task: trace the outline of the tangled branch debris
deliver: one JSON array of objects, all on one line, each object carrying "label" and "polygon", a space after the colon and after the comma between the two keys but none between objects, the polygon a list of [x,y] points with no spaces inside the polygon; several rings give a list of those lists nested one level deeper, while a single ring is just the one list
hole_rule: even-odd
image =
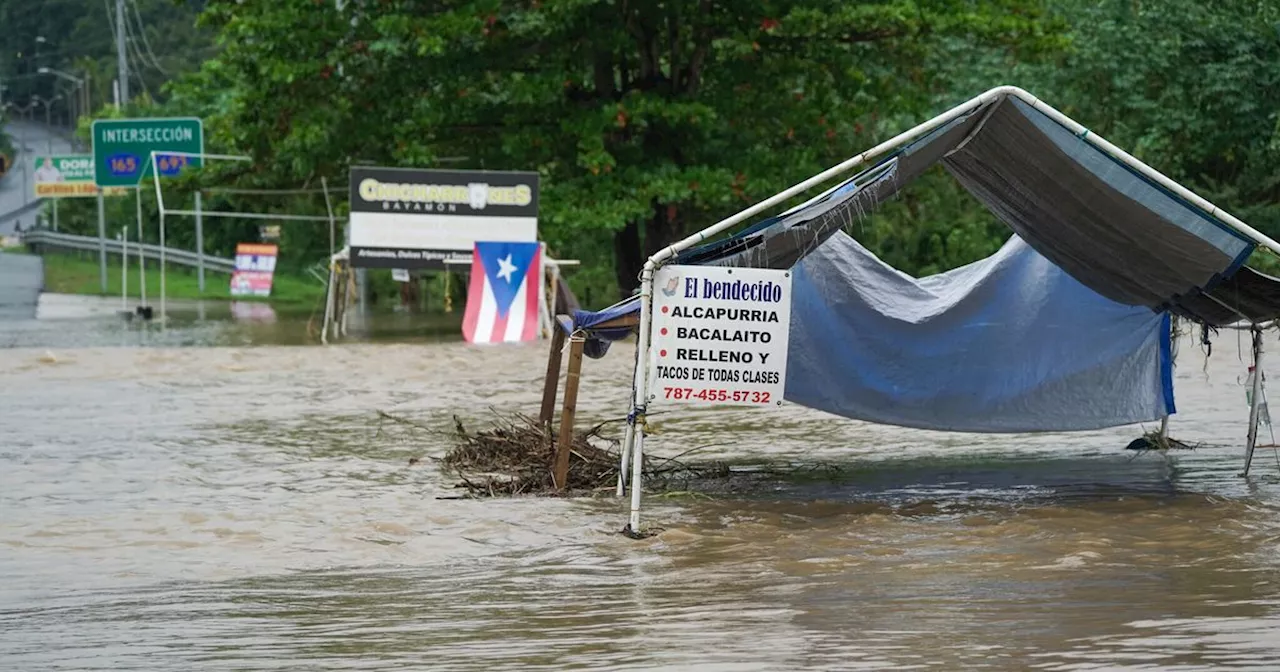
[{"label": "tangled branch debris", "polygon": [[[621,457],[619,439],[601,435],[606,426],[620,424],[621,420],[606,421],[574,434],[571,446],[567,486],[563,494],[557,491],[553,479],[553,465],[556,453],[557,433],[554,428],[544,428],[532,417],[517,413],[499,416],[492,427],[478,431],[469,431],[458,417],[454,416],[453,448],[439,461],[444,473],[461,479],[456,487],[464,489],[473,497],[574,494],[615,489]],[[721,463],[688,465],[672,458],[646,456],[643,465],[646,490],[666,491],[699,480],[728,477],[729,467]],[[420,423],[379,412],[380,417],[426,431],[432,431]]]}]

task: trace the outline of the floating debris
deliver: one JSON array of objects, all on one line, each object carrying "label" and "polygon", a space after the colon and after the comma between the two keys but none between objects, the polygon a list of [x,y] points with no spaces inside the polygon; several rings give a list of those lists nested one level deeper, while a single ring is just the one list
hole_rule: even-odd
[{"label": "floating debris", "polygon": [[[571,446],[566,489],[562,491],[555,487],[553,472],[557,443],[556,429],[546,430],[535,418],[516,413],[499,415],[491,427],[478,431],[469,431],[458,416],[453,416],[455,445],[438,462],[443,472],[461,480],[455,487],[465,489],[471,497],[580,495],[615,490],[621,458],[620,440],[601,434],[606,427],[623,424],[623,419],[609,420],[574,434]],[[699,481],[729,478],[729,465],[720,462],[687,464],[678,460],[701,449],[695,448],[673,458],[645,455],[643,468],[645,489],[659,492],[677,491]],[[418,422],[379,411],[379,417],[438,435],[443,433]],[[411,465],[419,462],[421,458],[410,458]]]}]

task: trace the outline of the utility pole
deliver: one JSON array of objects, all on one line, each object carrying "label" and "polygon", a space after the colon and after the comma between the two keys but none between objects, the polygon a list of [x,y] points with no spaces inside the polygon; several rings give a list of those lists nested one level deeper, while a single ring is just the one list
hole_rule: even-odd
[{"label": "utility pole", "polygon": [[116,40],[118,67],[118,78],[120,90],[120,105],[126,104],[129,98],[128,85],[128,66],[126,56],[125,0],[116,0]]}]

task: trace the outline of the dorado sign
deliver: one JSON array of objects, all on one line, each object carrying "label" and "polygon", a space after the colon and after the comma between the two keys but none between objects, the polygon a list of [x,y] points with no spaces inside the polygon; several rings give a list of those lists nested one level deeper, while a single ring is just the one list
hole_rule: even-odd
[{"label": "dorado sign", "polygon": [[[90,197],[96,196],[99,192],[94,180],[94,170],[93,157],[89,155],[55,155],[53,156],[39,156],[34,159],[34,194],[36,198],[57,198]],[[122,189],[109,188],[102,191],[106,195],[120,195],[128,192]]]},{"label": "dorado sign", "polygon": [[451,171],[358,167],[351,167],[350,240],[352,266],[401,269],[444,268],[445,259],[467,258],[479,241],[532,242],[537,241],[538,177],[537,173],[482,171]]}]

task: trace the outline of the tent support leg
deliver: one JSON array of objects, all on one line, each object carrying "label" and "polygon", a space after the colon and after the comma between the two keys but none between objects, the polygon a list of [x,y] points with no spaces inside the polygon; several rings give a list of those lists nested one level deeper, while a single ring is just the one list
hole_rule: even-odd
[{"label": "tent support leg", "polygon": [[1162,419],[1159,434],[1159,440],[1161,448],[1168,448],[1168,442],[1169,415],[1166,414]]},{"label": "tent support leg", "polygon": [[563,491],[567,486],[570,452],[572,445],[576,407],[585,339],[584,335],[580,332],[570,336],[570,353],[565,385],[564,405],[562,410],[554,470],[555,489]]},{"label": "tent support leg", "polygon": [[563,330],[553,323],[550,349],[539,418],[539,425],[549,434],[553,417],[561,366],[562,354],[565,341],[565,335]]},{"label": "tent support leg", "polygon": [[321,344],[328,345],[328,335],[333,316],[335,274],[332,262],[330,262],[330,266],[326,290],[325,309],[320,336]]},{"label": "tent support leg", "polygon": [[629,458],[635,439],[635,426],[629,419],[625,432],[620,460],[616,490],[616,497],[622,498],[626,491],[626,486],[627,482],[626,473],[628,466]]},{"label": "tent support leg", "polygon": [[643,449],[644,433],[643,425],[637,425],[634,430],[634,445],[631,451],[632,466],[631,485],[631,505],[629,523],[626,533],[633,538],[640,538],[640,514],[641,498],[643,489],[642,482]]},{"label": "tent support leg", "polygon": [[1250,469],[1257,441],[1260,410],[1262,403],[1262,389],[1263,371],[1262,362],[1264,351],[1261,330],[1255,325],[1252,330],[1252,340],[1254,375],[1251,397],[1249,421],[1244,469],[1240,476],[1247,477]]},{"label": "tent support leg", "polygon": [[646,263],[641,273],[639,331],[633,387],[633,406],[631,412],[631,422],[634,426],[634,438],[630,456],[632,461],[630,519],[624,533],[633,538],[640,538],[642,534],[640,528],[640,508],[643,489],[642,479],[643,459],[644,425],[649,397],[647,374],[647,364],[649,360],[651,317],[653,275],[657,265],[651,257]]}]

